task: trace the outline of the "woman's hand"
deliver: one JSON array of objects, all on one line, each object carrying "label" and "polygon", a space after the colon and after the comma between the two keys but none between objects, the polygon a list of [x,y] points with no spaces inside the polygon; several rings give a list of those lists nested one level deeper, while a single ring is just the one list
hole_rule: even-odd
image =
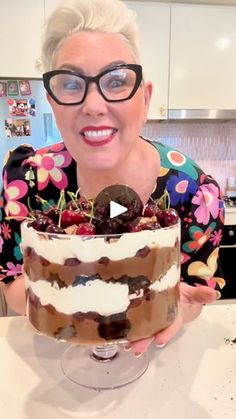
[{"label": "woman's hand", "polygon": [[181,281],[180,286],[180,309],[178,314],[174,322],[167,328],[158,333],[154,336],[150,338],[134,342],[130,345],[130,349],[134,352],[136,356],[145,352],[149,345],[153,342],[159,347],[163,346],[172,339],[179,330],[183,324],[191,321],[195,319],[201,312],[203,305],[213,302],[220,298],[220,293],[213,289],[206,286],[193,287]]},{"label": "woman's hand", "polygon": [[26,312],[26,296],[23,275],[19,275],[16,279],[9,284],[6,285],[4,284],[3,290],[6,300],[8,306],[15,312],[19,314],[24,315]]}]

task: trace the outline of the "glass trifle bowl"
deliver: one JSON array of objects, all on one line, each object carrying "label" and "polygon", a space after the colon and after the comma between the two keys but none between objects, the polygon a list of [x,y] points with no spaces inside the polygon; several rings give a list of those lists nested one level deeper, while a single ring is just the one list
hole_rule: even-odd
[{"label": "glass trifle bowl", "polygon": [[150,229],[135,228],[133,232],[126,232],[119,234],[98,234],[94,235],[60,234],[36,230],[31,223],[25,221],[21,224],[23,264],[27,301],[27,316],[31,324],[39,332],[52,338],[71,344],[62,356],[62,370],[69,379],[83,386],[99,389],[106,389],[120,387],[135,380],[146,371],[148,364],[148,357],[147,353],[137,358],[131,353],[124,350],[124,346],[132,342],[150,337],[157,332],[166,328],[173,322],[178,312],[179,304],[180,258],[180,221],[170,226]]}]

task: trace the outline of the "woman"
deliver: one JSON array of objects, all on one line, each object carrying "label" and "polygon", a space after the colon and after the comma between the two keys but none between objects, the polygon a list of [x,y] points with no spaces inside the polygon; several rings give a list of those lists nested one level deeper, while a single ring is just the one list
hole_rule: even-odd
[{"label": "woman", "polygon": [[22,257],[19,251],[20,232],[19,221],[4,219],[5,215],[26,216],[28,212],[27,203],[29,199],[32,207],[36,205],[35,194],[50,202],[57,202],[61,188],[75,192],[79,187],[81,195],[95,198],[100,191],[111,184],[127,184],[137,192],[145,205],[150,196],[157,199],[166,189],[170,192],[171,206],[177,209],[182,220],[182,263],[181,308],[178,318],[171,326],[154,337],[132,345],[135,353],[143,352],[153,339],[157,345],[163,345],[171,339],[183,323],[194,319],[200,312],[203,304],[215,301],[220,295],[219,290],[225,281],[216,277],[218,248],[223,219],[223,206],[218,185],[210,176],[206,176],[195,163],[182,154],[160,144],[152,143],[139,135],[146,121],[152,90],[151,82],[143,81],[137,42],[137,31],[132,12],[120,0],[67,0],[56,10],[47,23],[42,53],[42,61],[45,73],[43,77],[48,99],[64,142],[35,152],[30,146],[22,146],[10,153],[3,172],[4,189],[3,202],[3,221],[1,225],[1,252],[2,279],[5,283],[5,295],[9,305],[19,313],[25,313],[25,295],[21,272]]}]

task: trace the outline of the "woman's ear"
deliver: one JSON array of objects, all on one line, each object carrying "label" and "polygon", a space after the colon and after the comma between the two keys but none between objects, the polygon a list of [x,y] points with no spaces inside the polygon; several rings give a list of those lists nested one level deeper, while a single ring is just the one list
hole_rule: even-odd
[{"label": "woman's ear", "polygon": [[148,116],[148,113],[151,99],[153,90],[153,86],[151,82],[147,81],[149,82],[145,82],[144,87],[144,115],[143,124],[145,124]]}]

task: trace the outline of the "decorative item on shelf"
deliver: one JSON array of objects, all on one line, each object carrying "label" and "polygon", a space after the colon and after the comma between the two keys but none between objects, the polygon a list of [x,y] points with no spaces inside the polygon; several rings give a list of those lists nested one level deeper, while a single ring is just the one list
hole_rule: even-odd
[{"label": "decorative item on shelf", "polygon": [[18,96],[19,94],[19,90],[18,81],[16,80],[8,80],[7,83],[7,92],[8,96]]},{"label": "decorative item on shelf", "polygon": [[10,138],[13,137],[26,136],[30,136],[31,134],[30,122],[29,119],[18,119],[10,118],[6,120],[5,121],[5,133],[6,137]]},{"label": "decorative item on shelf", "polygon": [[35,99],[31,98],[29,100],[29,107],[28,105],[29,115],[32,116],[36,116],[35,105],[36,102]]},{"label": "decorative item on shelf", "polygon": [[28,116],[28,100],[26,99],[10,99],[8,100],[9,110],[9,115],[12,116]]},{"label": "decorative item on shelf", "polygon": [[23,96],[27,95],[31,95],[31,88],[29,80],[19,80],[19,84],[20,94]]},{"label": "decorative item on shelf", "polygon": [[6,97],[7,93],[7,83],[4,81],[0,81],[0,97]]}]

